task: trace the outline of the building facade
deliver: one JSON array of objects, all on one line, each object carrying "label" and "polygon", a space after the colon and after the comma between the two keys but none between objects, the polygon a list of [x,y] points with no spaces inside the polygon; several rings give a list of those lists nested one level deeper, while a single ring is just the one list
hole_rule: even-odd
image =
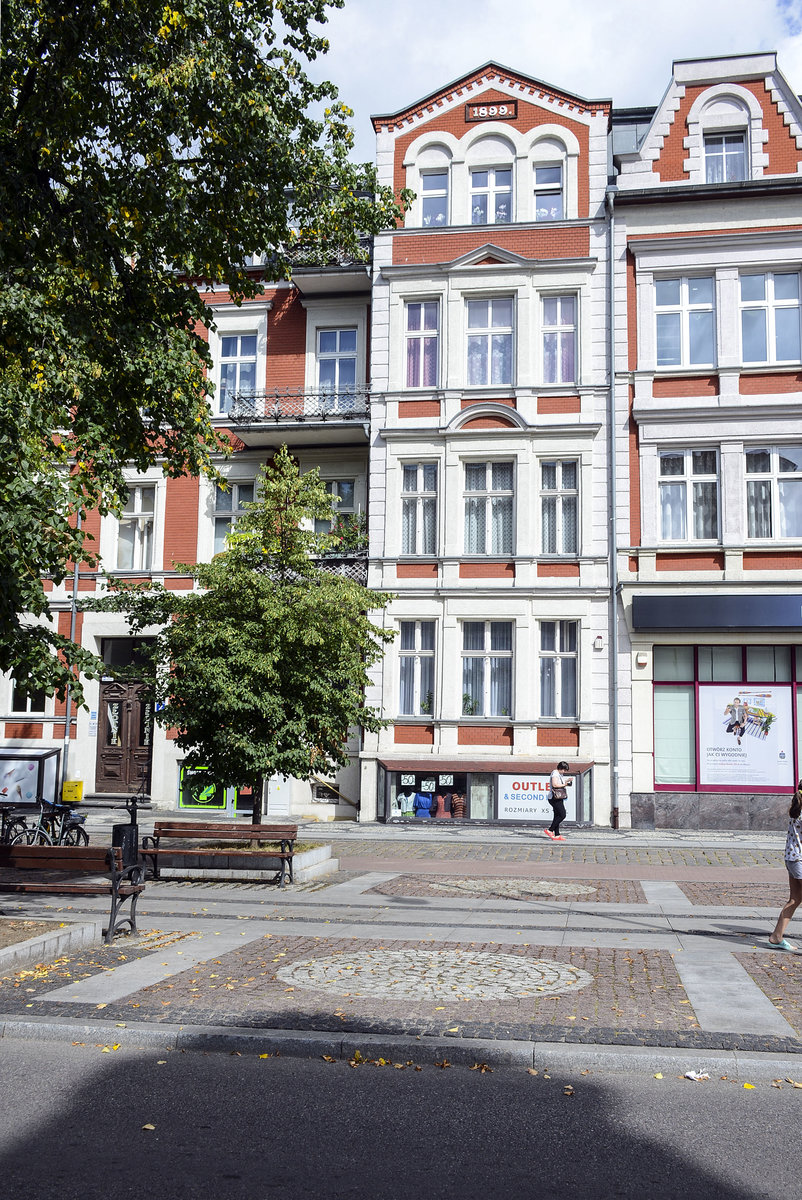
[{"label": "building facade", "polygon": [[[177,564],[209,559],[252,496],[258,469],[285,442],[303,469],[318,466],[341,512],[368,515],[369,558],[345,565],[395,597],[381,619],[398,634],[373,674],[369,699],[392,723],[378,735],[353,735],[350,766],[335,780],[270,780],[267,812],[330,819],[536,822],[550,817],[546,778],[558,759],[568,760],[575,779],[568,819],[601,826],[750,827],[774,825],[797,776],[802,655],[802,359],[800,324],[802,109],[771,54],[675,63],[670,85],[657,108],[618,110],[489,63],[396,113],[373,117],[381,181],[417,194],[403,225],[376,237],[370,263],[304,269],[238,308],[224,292],[212,293],[216,422],[236,439],[225,492],[204,481],[132,475],[125,514],[91,524],[107,571],[186,587]],[[172,738],[154,726],[133,685],[109,679],[86,688],[90,706],[70,722],[70,769],[90,792],[127,792],[144,778],[157,805],[235,806],[236,800],[185,780]],[[64,708],[6,681],[0,687],[6,746],[52,746],[66,737]],[[136,649],[117,616],[74,613],[70,583],[51,591],[54,620],[111,664],[135,661]],[[97,590],[98,576],[82,571],[77,595]]]}]

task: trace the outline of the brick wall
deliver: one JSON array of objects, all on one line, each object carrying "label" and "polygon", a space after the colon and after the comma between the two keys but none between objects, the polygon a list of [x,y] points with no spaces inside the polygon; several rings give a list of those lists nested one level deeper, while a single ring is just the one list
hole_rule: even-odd
[{"label": "brick wall", "polygon": [[164,552],[163,566],[165,570],[172,570],[177,563],[194,564],[197,560],[197,547],[199,516],[199,480],[188,475],[167,480],[166,489]]},{"label": "brick wall", "polygon": [[515,566],[513,562],[504,562],[491,561],[487,562],[460,562],[459,573],[460,578],[472,578],[476,579],[491,578],[498,578],[515,579]]},{"label": "brick wall", "polygon": [[458,745],[487,745],[513,747],[513,730],[512,726],[466,725],[458,727]]},{"label": "brick wall", "polygon": [[537,727],[537,746],[578,748],[579,743],[579,729],[575,727]]},{"label": "brick wall", "polygon": [[430,725],[409,725],[395,724],[394,729],[394,742],[400,744],[434,745],[434,727]]},{"label": "brick wall", "polygon": [[542,414],[572,414],[581,412],[581,398],[577,396],[540,396],[537,400],[537,413]]},{"label": "brick wall", "polygon": [[416,234],[399,234],[393,238],[393,264],[450,262],[491,241],[500,247],[529,258],[539,259],[588,257],[590,252],[589,228],[585,226],[536,227],[528,228],[484,226],[459,231],[432,229]]}]

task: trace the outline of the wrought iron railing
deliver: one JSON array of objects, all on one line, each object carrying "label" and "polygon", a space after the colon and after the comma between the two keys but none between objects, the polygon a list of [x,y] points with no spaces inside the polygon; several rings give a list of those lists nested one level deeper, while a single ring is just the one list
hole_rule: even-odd
[{"label": "wrought iron railing", "polygon": [[228,416],[234,422],[242,423],[287,422],[365,420],[369,414],[370,393],[367,387],[340,388],[335,391],[324,390],[310,391],[279,390],[259,392],[242,392],[225,398],[223,416]]},{"label": "wrought iron railing", "polygon": [[330,554],[315,560],[315,565],[328,572],[337,575],[347,577],[364,586],[367,584],[368,568],[368,562],[367,551],[348,555],[338,555]]}]

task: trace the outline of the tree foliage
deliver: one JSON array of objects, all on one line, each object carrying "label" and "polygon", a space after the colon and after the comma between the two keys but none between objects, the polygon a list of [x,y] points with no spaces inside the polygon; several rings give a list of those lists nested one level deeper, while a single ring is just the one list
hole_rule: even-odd
[{"label": "tree foliage", "polygon": [[107,599],[88,601],[85,607],[126,613],[133,634],[158,632],[150,650],[152,696],[165,702],[155,716],[162,725],[178,729],[176,741],[189,767],[206,766],[219,786],[252,785],[258,806],[262,779],[274,773],[307,779],[312,775],[329,775],[349,762],[345,744],[354,726],[376,731],[386,723],[363,699],[370,668],[393,635],[370,619],[369,610],[382,610],[389,598],[319,564],[335,538],[308,531],[316,519],[331,516],[331,498],[314,470],[301,476],[284,446],[262,475],[259,499],[240,518],[223,551],[209,563],[190,568],[198,589],[180,594],[160,586],[127,586]]},{"label": "tree foliage", "polygon": [[377,188],[374,169],[350,164],[350,111],[337,101],[335,87],[311,82],[304,68],[327,48],[319,26],[343,0],[3,0],[0,60],[0,669],[62,693],[70,673],[51,653],[56,645],[74,660],[76,655],[43,624],[32,627],[22,615],[47,616],[42,573],[61,583],[70,557],[92,558],[74,521],[79,510],[116,511],[124,494],[123,463],[141,469],[160,461],[168,474],[209,471],[219,445],[206,402],[208,349],[201,331],[212,319],[196,285],[220,281],[237,301],[257,295],[260,285],[245,265],[247,257],[266,253],[268,278],[287,276],[298,253],[327,262],[336,251],[359,257],[360,237],[394,222],[401,212],[389,190]]}]

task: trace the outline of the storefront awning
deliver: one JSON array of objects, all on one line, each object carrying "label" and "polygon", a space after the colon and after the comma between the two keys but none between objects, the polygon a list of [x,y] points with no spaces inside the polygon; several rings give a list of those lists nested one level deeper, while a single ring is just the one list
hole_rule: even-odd
[{"label": "storefront awning", "polygon": [[653,631],[741,631],[802,630],[802,594],[757,594],[750,592],[742,594],[720,595],[635,595],[632,601],[632,624],[634,630]]},{"label": "storefront awning", "polygon": [[[418,757],[411,756],[400,759],[377,760],[387,771],[413,771],[420,772],[426,770],[447,773],[482,773],[511,775],[528,774],[536,775],[551,771],[557,761],[565,759],[565,751],[556,751],[554,755],[540,760],[524,760],[502,758],[490,760],[444,759],[422,755]],[[593,764],[587,761],[578,763],[566,759],[570,764],[571,773],[587,771]]]}]

